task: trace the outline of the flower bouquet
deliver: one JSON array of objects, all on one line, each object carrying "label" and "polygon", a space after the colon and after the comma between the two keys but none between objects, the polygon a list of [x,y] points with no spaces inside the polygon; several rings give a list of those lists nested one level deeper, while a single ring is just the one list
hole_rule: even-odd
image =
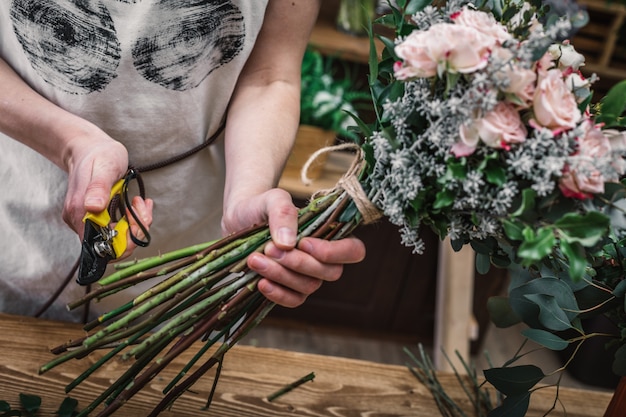
[{"label": "flower bouquet", "polygon": [[[377,22],[394,30],[394,39],[380,37],[385,47],[380,60],[371,42],[370,89],[376,120],[369,124],[357,119],[361,140],[354,144],[356,162],[333,189],[312,196],[310,204],[300,211],[300,235],[340,240],[361,225],[376,220],[381,214],[400,227],[402,242],[421,253],[420,227],[430,227],[442,237],[449,236],[455,250],[469,243],[476,251],[478,271],[485,271],[492,265],[516,270],[509,297],[494,299],[489,306],[504,326],[522,320],[530,326],[523,335],[553,350],[588,339],[579,322],[584,315],[609,312],[623,325],[625,288],[623,267],[626,189],[619,181],[624,171],[625,136],[615,129],[626,126],[621,114],[626,106],[626,84],[621,83],[598,104],[592,105],[590,85],[594,81],[580,75],[583,59],[568,42],[561,39],[571,26],[567,18],[542,21],[546,10],[539,0],[451,0],[443,2],[397,0],[389,13]],[[41,368],[42,373],[72,358],[81,358],[98,349],[108,349],[107,353],[66,388],[69,392],[105,362],[119,356],[129,361],[127,371],[79,415],[86,415],[104,404],[98,416],[109,416],[160,373],[181,351],[198,348],[196,356],[165,389],[163,398],[150,415],[157,415],[214,366],[218,376],[224,354],[247,332],[255,327],[273,306],[256,291],[257,274],[246,267],[245,257],[253,251],[261,250],[271,237],[265,224],[217,241],[124,265],[118,272],[101,280],[91,293],[69,306],[74,308],[89,300],[101,298],[148,279],[157,281],[150,290],[86,326],[87,336],[54,349],[59,356]],[[485,371],[486,380],[506,396],[499,411],[525,413],[531,392],[545,374],[535,366],[511,366],[516,358],[506,366]],[[626,348],[619,348],[616,372],[625,375]],[[558,335],[569,328],[579,335],[568,340]],[[626,345],[619,334],[614,341]]]}]

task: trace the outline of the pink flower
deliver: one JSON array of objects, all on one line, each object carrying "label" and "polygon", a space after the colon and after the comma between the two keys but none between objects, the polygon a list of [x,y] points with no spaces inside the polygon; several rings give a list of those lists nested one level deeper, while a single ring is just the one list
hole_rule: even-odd
[{"label": "pink flower", "polygon": [[469,125],[462,125],[459,132],[461,140],[460,144],[455,144],[452,149],[453,154],[458,157],[461,156],[466,156],[472,153],[478,145],[479,140],[491,148],[509,149],[511,144],[524,142],[527,135],[527,131],[520,118],[519,114],[511,104],[504,102],[500,102],[494,108],[482,118],[473,120]]},{"label": "pink flower", "polygon": [[559,182],[559,186],[563,194],[567,197],[581,199],[591,198],[593,194],[598,194],[604,191],[605,178],[594,166],[593,161],[608,155],[611,151],[611,144],[608,137],[598,128],[589,121],[585,123],[585,134],[578,142],[577,155],[581,157],[582,161],[575,167],[566,167]]},{"label": "pink flower", "polygon": [[557,69],[552,69],[547,71],[544,78],[539,81],[533,100],[534,108],[534,115],[538,124],[544,127],[554,130],[571,129],[580,121],[582,115],[579,109],[574,95],[564,80],[562,72]]},{"label": "pink flower", "polygon": [[467,6],[462,8],[459,12],[453,14],[451,17],[455,24],[473,28],[486,35],[496,40],[497,44],[501,45],[506,41],[512,38],[505,27],[501,23],[497,22],[492,14],[470,9]]},{"label": "pink flower", "polygon": [[463,73],[470,73],[483,68],[487,65],[490,50],[495,44],[495,40],[473,28],[449,23],[441,23],[431,26],[427,31],[415,31],[395,47],[396,54],[403,60],[403,64],[394,67],[396,79],[403,80],[420,77],[430,77],[443,74],[444,71]]},{"label": "pink flower", "polygon": [[508,87],[502,91],[507,94],[507,100],[522,108],[528,108],[533,100],[535,89],[535,84],[537,77],[536,72],[530,69],[519,68],[514,60],[512,52],[508,49],[500,47],[496,47],[491,54],[497,59],[502,62],[504,66],[501,72],[501,76],[509,82]]}]

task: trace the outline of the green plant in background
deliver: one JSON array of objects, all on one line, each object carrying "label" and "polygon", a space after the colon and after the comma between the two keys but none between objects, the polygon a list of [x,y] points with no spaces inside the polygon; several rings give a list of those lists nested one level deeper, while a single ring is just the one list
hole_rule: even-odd
[{"label": "green plant in background", "polygon": [[369,92],[358,89],[357,84],[351,75],[348,66],[344,63],[343,68],[344,76],[339,78],[335,65],[342,62],[331,57],[326,57],[310,47],[305,53],[302,66],[301,109],[300,124],[316,126],[326,130],[334,131],[341,137],[354,139],[358,138],[349,128],[355,124],[352,119],[351,114],[357,114],[359,109],[369,103],[370,97]]}]

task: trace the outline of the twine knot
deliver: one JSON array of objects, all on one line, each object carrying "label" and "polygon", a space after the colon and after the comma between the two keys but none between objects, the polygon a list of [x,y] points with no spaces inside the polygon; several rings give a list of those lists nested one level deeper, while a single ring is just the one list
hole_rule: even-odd
[{"label": "twine knot", "polygon": [[356,156],[347,172],[340,178],[334,188],[327,190],[322,190],[318,191],[313,195],[324,195],[339,189],[343,189],[350,197],[354,202],[358,210],[362,216],[365,224],[373,223],[383,216],[382,212],[370,201],[362,187],[358,177],[364,166],[366,164],[363,151],[359,145],[351,143],[342,144],[324,147],[315,152],[308,158],[301,171],[301,181],[306,185],[311,185],[312,179],[308,177],[308,171],[313,162],[322,154],[343,150],[356,150]]}]

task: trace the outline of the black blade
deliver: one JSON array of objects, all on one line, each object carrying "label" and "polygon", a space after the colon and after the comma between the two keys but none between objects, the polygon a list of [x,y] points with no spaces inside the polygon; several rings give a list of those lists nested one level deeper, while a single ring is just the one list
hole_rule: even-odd
[{"label": "black blade", "polygon": [[89,221],[85,221],[85,231],[82,244],[77,283],[81,285],[87,285],[98,281],[104,274],[108,262],[114,258],[110,255],[100,256],[95,250],[95,242],[103,240],[102,235],[98,228]]}]

